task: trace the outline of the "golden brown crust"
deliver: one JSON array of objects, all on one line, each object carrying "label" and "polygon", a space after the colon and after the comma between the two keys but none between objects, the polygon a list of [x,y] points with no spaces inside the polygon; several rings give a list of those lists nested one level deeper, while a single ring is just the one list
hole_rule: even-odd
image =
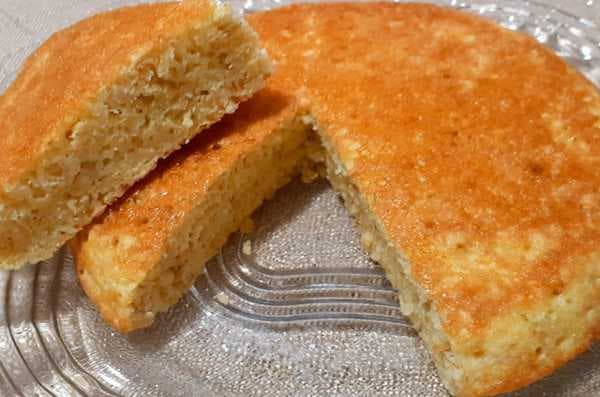
[{"label": "golden brown crust", "polygon": [[136,54],[153,48],[172,37],[191,20],[204,21],[214,12],[212,2],[205,0],[190,0],[179,3],[164,3],[128,7],[96,15],[55,34],[28,58],[15,81],[0,98],[0,129],[3,133],[3,138],[0,142],[0,185],[16,182],[23,172],[35,166],[46,145],[60,134],[65,134],[81,114],[87,111],[86,106],[103,88],[111,85],[120,74],[121,70],[132,63],[132,59]]},{"label": "golden brown crust", "polygon": [[[406,253],[416,278],[436,301],[450,332],[481,327],[512,304],[527,305],[527,301],[561,291],[571,277],[568,259],[597,249],[600,236],[597,211],[600,205],[600,175],[596,171],[600,161],[600,95],[588,81],[532,39],[505,30],[479,18],[436,6],[373,4],[296,6],[248,17],[279,65],[279,80],[295,78],[303,67],[302,82],[314,103],[312,111],[347,166],[348,171],[393,240]],[[302,59],[311,58],[310,66],[295,67]]]},{"label": "golden brown crust", "polygon": [[[488,337],[493,323],[509,313],[534,311],[565,291],[584,273],[600,265],[591,259],[574,266],[575,258],[586,258],[599,250],[600,230],[598,211],[600,204],[600,96],[591,83],[528,36],[510,32],[474,16],[428,5],[358,4],[294,6],[249,16],[249,21],[258,32],[279,67],[271,85],[302,91],[312,101],[312,111],[358,190],[389,236],[411,262],[411,277],[425,290],[441,317],[445,333],[468,354],[480,354],[466,342]],[[585,348],[597,331],[597,312],[587,312],[591,317],[585,332],[567,354],[556,353],[556,360],[541,364],[536,357],[516,359],[507,367],[497,370],[495,383],[477,384],[468,395],[483,395],[502,392],[530,383]],[[590,291],[588,297],[598,303],[599,296]]]}]

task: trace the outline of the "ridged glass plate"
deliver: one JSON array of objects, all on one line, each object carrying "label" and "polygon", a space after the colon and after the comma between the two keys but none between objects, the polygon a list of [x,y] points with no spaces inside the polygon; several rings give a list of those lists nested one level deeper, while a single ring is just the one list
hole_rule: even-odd
[{"label": "ridged glass plate", "polygon": [[[14,273],[0,273],[0,354],[0,396],[220,396],[442,396],[446,394],[417,335],[398,310],[396,296],[380,270],[362,252],[350,218],[332,189],[323,181],[308,185],[293,181],[255,214],[256,229],[250,234],[233,236],[183,301],[157,320],[154,327],[125,337],[105,325],[78,285],[69,254],[65,249],[49,261]],[[532,34],[600,85],[600,32],[595,24],[532,2],[498,0],[494,1],[437,1],[496,20],[507,27]],[[0,89],[8,85],[21,59],[54,29],[97,11],[138,1],[58,0],[3,0],[0,6]],[[593,348],[552,376],[513,396],[600,396],[600,349]],[[238,5],[250,11],[278,6],[280,1],[252,0]],[[39,4],[50,12],[39,13],[34,6]]]}]

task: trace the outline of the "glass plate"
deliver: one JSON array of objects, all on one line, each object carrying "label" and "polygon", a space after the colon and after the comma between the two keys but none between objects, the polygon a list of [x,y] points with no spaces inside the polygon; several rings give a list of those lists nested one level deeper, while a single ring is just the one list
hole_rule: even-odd
[{"label": "glass plate", "polygon": [[[0,353],[0,396],[290,396],[447,396],[420,340],[397,307],[396,296],[380,270],[361,252],[352,221],[336,196],[325,181],[307,185],[294,181],[254,214],[257,228],[252,234],[233,236],[189,294],[169,312],[159,317],[153,327],[124,337],[105,325],[78,285],[69,253],[63,250],[50,261],[15,272],[0,274]],[[491,18],[509,28],[530,33],[584,73],[589,78],[600,85],[600,30],[592,23],[536,3],[504,0],[488,1],[439,1],[438,2]],[[0,5],[0,88],[6,87],[22,59],[52,31],[86,15],[105,9],[139,1],[58,0],[42,7],[51,11],[36,14],[38,0],[16,1]],[[550,377],[513,396],[600,396],[600,349],[595,347]],[[280,1],[250,0],[235,5],[250,11],[280,6]],[[1,44],[8,38],[24,45],[16,48],[14,43]]]}]

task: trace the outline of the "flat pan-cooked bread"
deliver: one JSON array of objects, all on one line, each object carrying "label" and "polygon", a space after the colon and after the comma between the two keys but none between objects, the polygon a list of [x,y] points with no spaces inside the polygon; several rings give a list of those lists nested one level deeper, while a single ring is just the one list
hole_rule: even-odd
[{"label": "flat pan-cooked bread", "polygon": [[265,88],[254,96],[250,103],[242,104],[234,116],[229,116],[163,162],[145,179],[134,187],[97,222],[79,234],[71,243],[76,260],[79,279],[87,294],[99,308],[104,318],[116,329],[127,332],[150,325],[158,312],[164,311],[179,300],[189,289],[208,261],[262,202],[299,171],[300,162],[306,155],[305,144],[311,128],[303,121],[294,97]]},{"label": "flat pan-cooked bread", "polygon": [[0,247],[0,268],[14,268],[47,258],[137,180],[149,172],[160,158],[175,150],[201,130],[236,108],[237,104],[260,88],[266,75],[270,73],[270,64],[253,30],[226,6],[214,4],[208,0],[186,0],[182,2],[147,5],[125,8],[94,16],[54,35],[26,61],[17,79],[0,98]]},{"label": "flat pan-cooked bread", "polygon": [[[489,396],[519,388],[542,377],[588,347],[600,328],[600,173],[600,95],[588,81],[529,37],[507,31],[477,17],[434,6],[369,3],[302,5],[249,15],[249,22],[257,30],[279,67],[267,85],[273,90],[299,95],[308,104],[327,154],[328,177],[358,220],[366,250],[382,265],[399,292],[402,309],[420,333],[451,393],[461,396]],[[80,259],[86,251],[87,264],[80,260],[80,270],[101,262],[94,246],[102,240],[91,232],[75,250]],[[147,207],[130,204],[127,212],[118,211],[121,224]],[[118,215],[114,212],[91,229],[108,230]],[[159,204],[154,211],[171,211]]]}]

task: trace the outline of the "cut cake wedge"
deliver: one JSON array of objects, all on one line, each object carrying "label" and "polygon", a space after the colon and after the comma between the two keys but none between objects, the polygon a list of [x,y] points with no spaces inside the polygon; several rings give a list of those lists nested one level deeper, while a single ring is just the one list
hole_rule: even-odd
[{"label": "cut cake wedge", "polygon": [[134,183],[155,167],[157,161],[177,149],[201,130],[237,108],[237,104],[262,87],[271,65],[253,30],[228,7],[205,0],[185,0],[178,3],[164,3],[123,8],[94,16],[55,34],[29,57],[15,81],[0,98],[0,129],[3,135],[0,145],[0,268],[16,268],[48,258]]},{"label": "cut cake wedge", "polygon": [[88,295],[99,308],[104,318],[116,329],[126,332],[150,325],[158,312],[164,311],[177,302],[190,288],[203,269],[205,264],[262,202],[299,172],[302,161],[306,156],[307,138],[311,128],[304,120],[294,97],[266,88],[254,96],[250,102],[242,104],[236,114],[229,116],[160,164],[152,174],[135,186],[99,220],[77,236],[71,243],[76,259],[80,282]]}]

